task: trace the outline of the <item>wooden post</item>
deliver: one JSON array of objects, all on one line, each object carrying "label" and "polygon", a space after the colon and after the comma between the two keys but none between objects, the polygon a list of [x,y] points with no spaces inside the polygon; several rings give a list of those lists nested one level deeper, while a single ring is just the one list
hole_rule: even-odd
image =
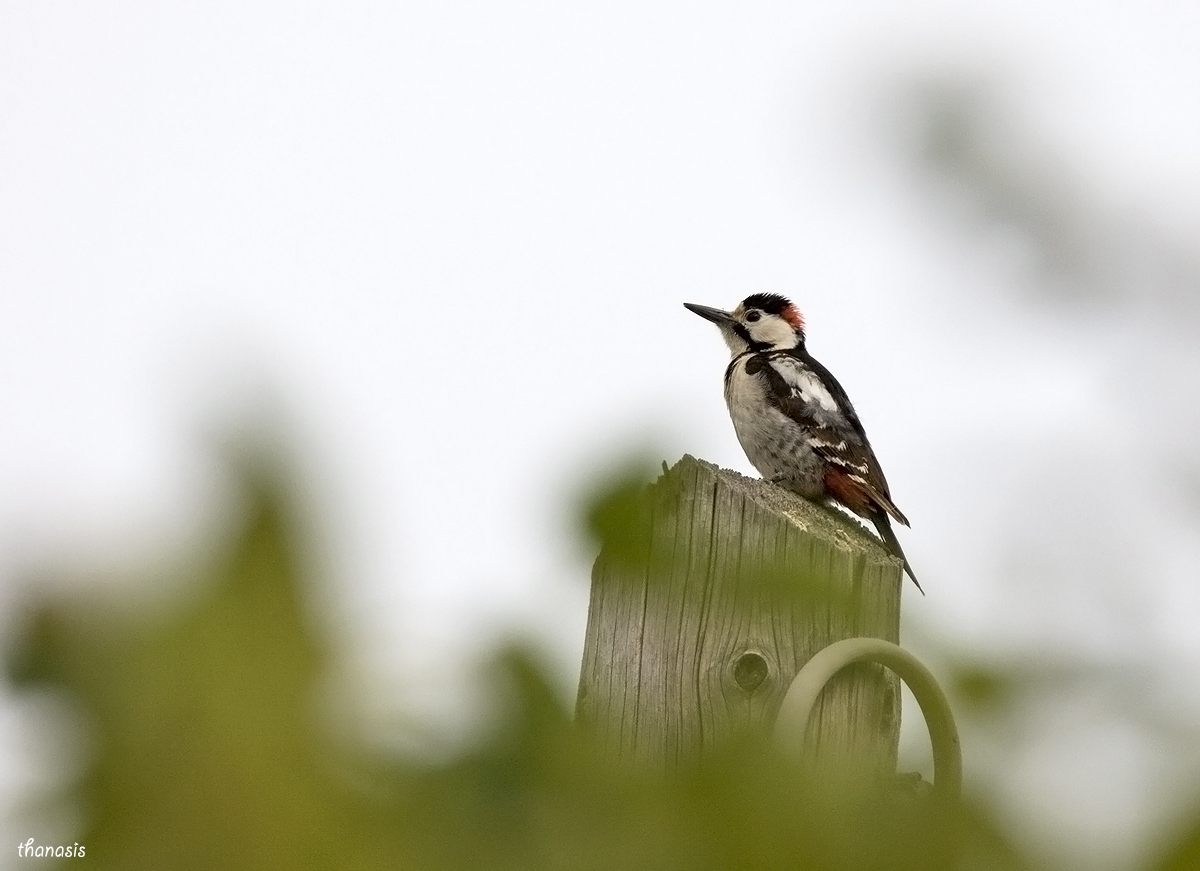
[{"label": "wooden post", "polygon": [[[685,456],[647,490],[643,520],[645,532],[633,549],[604,547],[594,566],[587,629],[576,715],[619,758],[673,768],[746,731],[769,730],[793,676],[817,651],[840,639],[866,635],[898,642],[901,565],[853,520],[763,482]],[[876,665],[850,667],[829,684],[807,730],[806,753],[834,754],[894,772],[899,729],[899,687],[895,676]]]}]

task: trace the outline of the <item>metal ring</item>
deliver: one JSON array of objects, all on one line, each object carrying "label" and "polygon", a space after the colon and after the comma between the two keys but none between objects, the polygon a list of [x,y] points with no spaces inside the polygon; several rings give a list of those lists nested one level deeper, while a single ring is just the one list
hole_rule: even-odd
[{"label": "metal ring", "polygon": [[858,637],[835,642],[814,655],[795,676],[783,700],[776,722],[774,733],[777,742],[799,747],[803,742],[812,712],[820,693],[831,678],[846,666],[860,662],[876,662],[892,670],[909,686],[924,716],[932,744],[934,767],[933,796],[940,800],[957,799],[961,791],[962,771],[961,750],[957,728],[947,698],[931,672],[911,654],[894,643],[880,639]]}]

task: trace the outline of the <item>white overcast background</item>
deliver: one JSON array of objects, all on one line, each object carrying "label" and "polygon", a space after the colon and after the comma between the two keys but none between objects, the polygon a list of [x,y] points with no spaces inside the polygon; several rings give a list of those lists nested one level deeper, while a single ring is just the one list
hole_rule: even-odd
[{"label": "white overcast background", "polygon": [[[811,350],[848,388],[912,528],[899,533],[929,595],[905,594],[905,634],[917,644],[990,656],[1060,655],[1127,677],[1140,708],[1200,723],[1200,303],[1193,269],[1200,246],[1200,8],[1184,2],[630,3],[4,3],[0,4],[0,579],[6,637],[41,567],[83,571],[186,552],[236,504],[213,447],[222,435],[259,418],[279,429],[298,463],[331,584],[317,599],[324,620],[349,644],[378,715],[411,716],[450,733],[469,732],[476,661],[504,638],[533,638],[571,692],[583,641],[590,553],[573,533],[577,497],[596,477],[638,451],[672,462],[685,452],[750,473],[720,399],[725,352],[714,328],[682,308],[683,301],[730,307],[753,291],[787,293],[806,313]],[[1121,867],[1200,795],[1200,761],[1129,719],[1104,679],[1092,695],[1068,693],[1003,734],[965,735],[968,779],[992,796],[1019,837],[1052,856],[1068,848],[1090,868]],[[1000,222],[917,157],[922,93],[990,94],[994,146],[1056,204],[1097,273],[1047,269],[1021,220]],[[55,777],[43,735],[55,708],[4,689],[0,711],[0,844],[28,836],[20,803]],[[920,734],[905,743],[919,762]]]}]

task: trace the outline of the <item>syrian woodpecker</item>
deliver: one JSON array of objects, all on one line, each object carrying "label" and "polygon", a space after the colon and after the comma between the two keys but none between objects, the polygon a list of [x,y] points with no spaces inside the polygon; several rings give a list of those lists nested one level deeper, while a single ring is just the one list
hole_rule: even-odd
[{"label": "syrian woodpecker", "polygon": [[797,308],[783,296],[760,293],[749,296],[731,312],[686,302],[684,307],[717,325],[733,356],[724,374],[724,394],[739,442],[752,464],[766,479],[811,500],[831,500],[873,523],[888,550],[903,561],[905,571],[921,591],[921,587],[891,527],[889,517],[908,527],[908,521],[892,501],[886,480],[851,402],[836,378],[806,351],[803,319]]}]

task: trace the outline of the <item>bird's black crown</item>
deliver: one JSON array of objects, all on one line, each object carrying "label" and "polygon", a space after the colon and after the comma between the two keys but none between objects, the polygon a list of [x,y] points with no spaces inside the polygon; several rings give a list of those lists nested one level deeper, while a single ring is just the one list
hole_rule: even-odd
[{"label": "bird's black crown", "polygon": [[742,304],[745,309],[756,308],[770,314],[781,315],[783,311],[791,305],[790,301],[781,295],[769,293],[756,293],[744,299]]}]

